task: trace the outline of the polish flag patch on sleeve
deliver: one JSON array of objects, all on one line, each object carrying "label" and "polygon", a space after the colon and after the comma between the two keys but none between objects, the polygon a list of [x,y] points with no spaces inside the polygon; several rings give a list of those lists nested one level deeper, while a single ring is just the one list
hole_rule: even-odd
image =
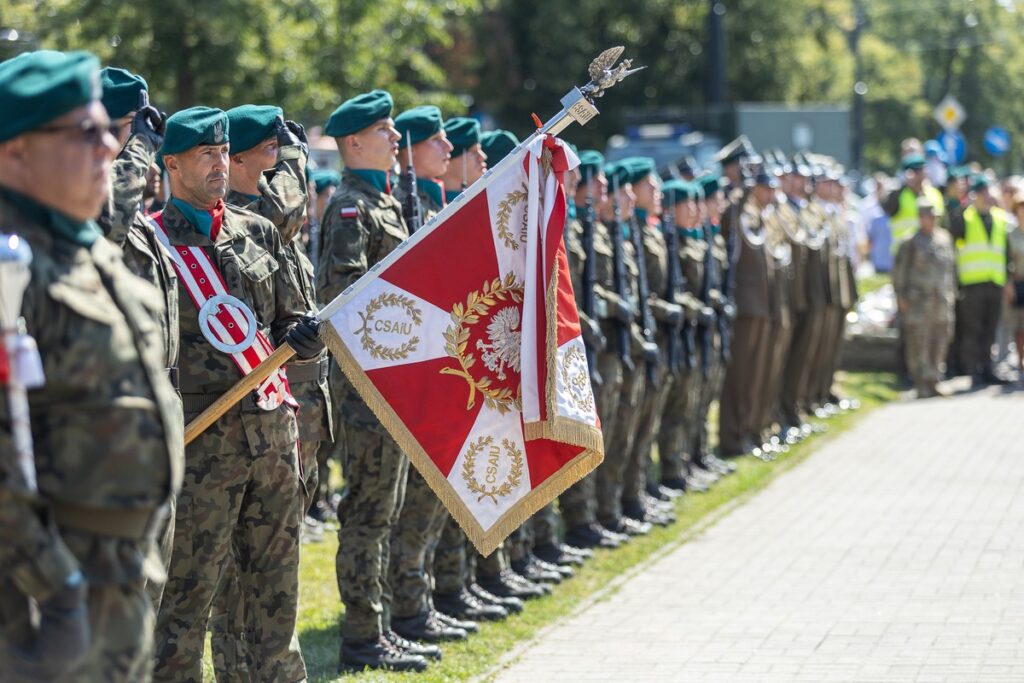
[{"label": "polish flag patch on sleeve", "polygon": [[340,210],[340,217],[343,219],[355,219],[358,215],[358,211],[357,207],[353,206],[351,207],[342,207]]}]

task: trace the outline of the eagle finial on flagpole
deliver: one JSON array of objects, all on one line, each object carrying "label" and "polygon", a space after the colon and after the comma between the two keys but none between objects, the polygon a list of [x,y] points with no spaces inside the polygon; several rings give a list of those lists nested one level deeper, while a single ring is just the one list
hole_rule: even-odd
[{"label": "eagle finial on flagpole", "polygon": [[632,59],[623,60],[617,67],[615,64],[624,52],[624,46],[617,46],[605,50],[592,61],[588,69],[591,81],[580,89],[584,96],[592,99],[601,97],[607,89],[620,82],[630,75],[645,68],[641,67],[631,69]]}]

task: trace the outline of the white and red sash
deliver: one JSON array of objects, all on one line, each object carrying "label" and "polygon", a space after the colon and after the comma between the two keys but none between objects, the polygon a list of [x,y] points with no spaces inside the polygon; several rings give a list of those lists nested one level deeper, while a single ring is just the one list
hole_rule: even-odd
[{"label": "white and red sash", "polygon": [[[160,244],[165,248],[180,279],[197,309],[201,311],[212,298],[231,296],[222,276],[205,250],[198,246],[172,245],[164,228],[162,211],[145,217],[152,226]],[[250,343],[243,345],[250,333],[250,322],[245,313],[229,303],[217,306],[216,313],[208,317],[208,330],[204,330],[204,336],[208,333],[220,344],[231,347],[242,347],[237,351],[229,354],[242,375],[247,375],[274,351],[274,347],[264,334],[257,329]],[[285,370],[284,366],[267,378],[257,389],[257,405],[264,410],[274,410],[284,402],[296,409],[298,405],[290,391]],[[216,232],[211,230],[211,238],[215,238]]]}]

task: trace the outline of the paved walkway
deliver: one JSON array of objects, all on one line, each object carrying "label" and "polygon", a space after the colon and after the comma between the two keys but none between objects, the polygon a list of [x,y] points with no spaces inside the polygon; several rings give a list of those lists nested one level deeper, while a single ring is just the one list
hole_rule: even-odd
[{"label": "paved walkway", "polygon": [[878,410],[695,538],[646,568],[620,590],[546,630],[527,652],[497,676],[499,682],[554,681],[814,681],[1024,681],[1024,393],[1003,395],[991,390],[947,399],[899,403]]}]

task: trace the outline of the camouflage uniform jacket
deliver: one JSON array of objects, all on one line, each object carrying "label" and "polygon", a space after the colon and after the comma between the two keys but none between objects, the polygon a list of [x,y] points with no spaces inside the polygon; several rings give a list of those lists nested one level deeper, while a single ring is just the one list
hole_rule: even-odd
[{"label": "camouflage uniform jacket", "polygon": [[[320,259],[316,281],[320,301],[329,302],[397,247],[408,236],[399,201],[389,194],[380,191],[351,171],[345,171],[341,185],[332,197],[322,216],[319,251]],[[386,435],[386,431],[346,378],[342,378],[343,393],[334,395],[347,422]]]},{"label": "camouflage uniform jacket", "polygon": [[[305,308],[290,256],[275,226],[265,219],[251,212],[225,204],[221,227],[214,240],[196,230],[170,201],[162,214],[162,223],[171,244],[203,248],[223,278],[228,292],[245,303],[254,314],[258,328],[274,346],[280,345],[289,330],[300,320]],[[181,291],[178,298],[184,302],[180,309],[180,383],[186,415],[197,413],[233,386],[240,378],[240,372],[229,355],[215,349],[205,338],[199,326],[198,311],[187,292]],[[284,405],[271,412],[258,409],[250,396],[221,418],[213,428],[199,437],[189,448],[189,452],[235,452],[239,444],[222,444],[217,435],[230,434],[238,413],[252,456],[262,455],[269,449],[291,450],[298,438],[293,412]]]},{"label": "camouflage uniform jacket", "polygon": [[[436,203],[433,197],[425,191],[417,184],[417,194],[420,202],[422,223],[421,227],[427,223],[443,209],[444,207]],[[400,206],[403,205],[406,198],[406,190],[400,183],[393,191],[394,198],[398,201]]]},{"label": "camouflage uniform jacket", "polygon": [[[642,237],[644,248],[644,257],[649,289],[649,303],[653,317],[660,323],[664,323],[669,315],[669,304],[678,303],[678,299],[682,296],[683,292],[673,292],[673,301],[667,300],[669,259],[668,248],[660,225],[647,223],[642,229]],[[666,334],[666,328],[662,324],[657,326],[657,338],[660,344]]]},{"label": "camouflage uniform jacket", "polygon": [[[297,144],[280,148],[278,163],[259,180],[258,187],[260,193],[257,198],[232,190],[226,195],[225,202],[264,217],[276,226],[285,245],[284,252],[293,276],[299,285],[305,311],[318,312],[312,264],[301,246],[300,231],[305,219],[308,201],[305,171],[306,155]],[[298,422],[300,439],[303,443],[330,440],[333,434],[331,402],[326,372],[329,353],[325,350],[317,358],[303,361],[294,359],[288,363],[287,370],[290,388],[301,407]]]},{"label": "camouflage uniform jacket", "polygon": [[171,260],[157,240],[152,228],[141,212],[147,174],[155,156],[151,143],[139,136],[131,136],[114,163],[111,191],[98,222],[108,238],[123,250],[125,263],[131,272],[159,289],[164,299],[164,314],[159,320],[166,354],[165,365],[175,379],[179,356],[178,335],[178,314],[179,308],[177,278]]},{"label": "camouflage uniform jacket", "polygon": [[937,322],[952,321],[956,291],[955,255],[952,238],[945,229],[936,228],[931,236],[919,231],[899,246],[892,274],[893,285],[898,298],[907,302],[906,316],[924,318]]},{"label": "camouflage uniform jacket", "polygon": [[[591,320],[582,309],[584,285],[583,279],[586,256],[583,240],[583,223],[577,218],[566,218],[565,242],[566,251],[570,272],[570,276],[577,304],[580,321],[586,329],[589,325]],[[595,233],[595,259],[597,259],[597,251],[596,246],[597,239]]]},{"label": "camouflage uniform jacket", "polygon": [[44,600],[79,566],[93,585],[120,583],[143,577],[160,580],[147,559],[159,511],[180,486],[183,468],[180,446],[182,429],[173,389],[167,379],[159,330],[152,320],[164,314],[160,293],[125,269],[118,249],[102,238],[85,248],[51,228],[49,212],[25,197],[0,192],[0,230],[19,234],[32,246],[31,278],[21,306],[27,329],[39,345],[46,385],[28,392],[38,494],[31,491],[17,465],[5,392],[0,398],[0,537],[0,576],[13,582],[23,594]]}]

